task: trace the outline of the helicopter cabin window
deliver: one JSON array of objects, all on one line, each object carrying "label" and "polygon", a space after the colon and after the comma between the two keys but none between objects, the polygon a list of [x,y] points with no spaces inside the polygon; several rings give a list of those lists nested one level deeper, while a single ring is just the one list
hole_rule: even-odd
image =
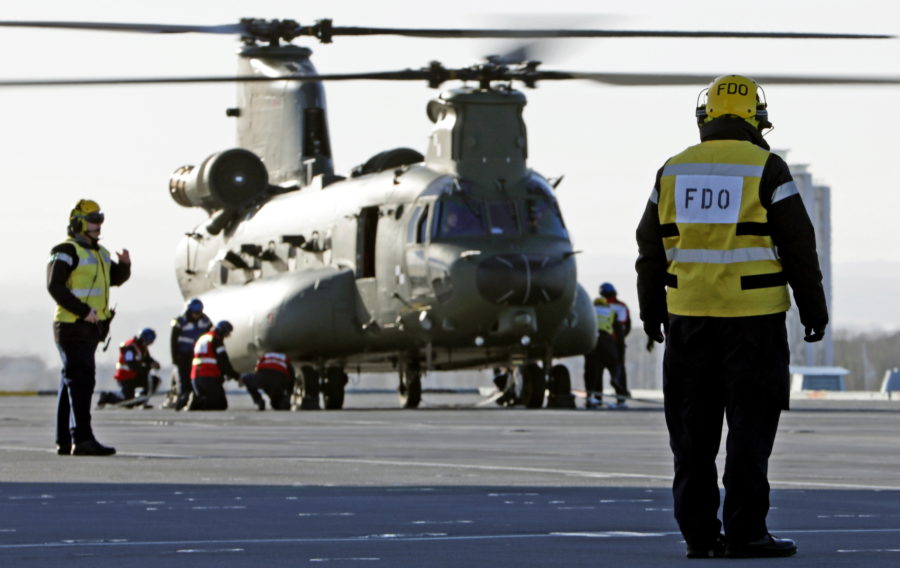
[{"label": "helicopter cabin window", "polygon": [[547,199],[529,199],[525,201],[526,208],[527,234],[534,234],[568,238],[568,234],[558,207],[556,203]]},{"label": "helicopter cabin window", "polygon": [[429,206],[417,207],[411,219],[407,241],[411,243],[421,244],[425,244],[427,237],[427,225]]},{"label": "helicopter cabin window", "polygon": [[513,235],[518,233],[518,215],[514,201],[503,200],[505,201],[494,201],[488,202],[488,209],[490,217],[490,231],[492,235]]},{"label": "helicopter cabin window", "polygon": [[435,204],[433,239],[453,237],[476,236],[484,235],[486,231],[483,219],[484,215],[480,203],[467,199],[448,198],[440,200]]}]

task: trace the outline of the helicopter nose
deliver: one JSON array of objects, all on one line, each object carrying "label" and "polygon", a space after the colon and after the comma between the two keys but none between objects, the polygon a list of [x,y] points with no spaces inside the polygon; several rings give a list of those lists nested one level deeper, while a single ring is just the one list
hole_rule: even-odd
[{"label": "helicopter nose", "polygon": [[549,303],[561,297],[566,292],[566,283],[573,281],[574,275],[569,275],[569,264],[563,258],[539,254],[523,254],[501,254],[486,259],[479,264],[476,275],[477,288],[482,297],[496,304],[516,306],[529,306]]}]

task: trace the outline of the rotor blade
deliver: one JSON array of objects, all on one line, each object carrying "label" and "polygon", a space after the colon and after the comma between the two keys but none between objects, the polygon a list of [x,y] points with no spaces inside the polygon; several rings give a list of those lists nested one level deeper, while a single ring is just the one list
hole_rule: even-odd
[{"label": "rotor blade", "polygon": [[235,24],[211,26],[137,23],[70,22],[52,21],[0,21],[0,27],[46,28],[151,33],[188,33],[237,34],[271,40],[275,37],[289,40],[299,36],[315,37],[328,44],[333,36],[359,36],[388,35],[427,38],[642,38],[748,38],[771,39],[894,39],[894,35],[874,34],[788,32],[702,31],[660,30],[601,30],[579,29],[501,29],[407,28],[386,28],[343,26],[333,26],[330,19],[319,20],[313,25],[302,25],[292,20],[273,20],[247,19]]},{"label": "rotor blade", "polygon": [[[261,82],[290,81],[302,82],[331,81],[378,80],[398,81],[425,80],[433,87],[450,80],[475,81],[521,81],[532,87],[536,81],[557,80],[586,80],[618,86],[657,86],[706,85],[714,78],[714,74],[669,74],[635,73],[520,70],[490,67],[475,67],[459,69],[447,69],[435,63],[432,67],[414,70],[308,75],[263,76],[259,75],[234,76],[122,78],[72,79],[29,79],[0,81],[0,88],[28,87],[182,84]],[[760,84],[805,85],[888,85],[900,84],[900,77],[806,76],[786,76],[752,75]]]},{"label": "rotor blade", "polygon": [[777,39],[891,39],[897,36],[882,34],[815,33],[799,32],[752,32],[730,31],[687,31],[665,30],[598,30],[576,29],[457,29],[397,28],[346,27],[334,26],[329,31],[332,36],[392,35],[427,38],[618,38],[648,37],[665,38],[744,38]]},{"label": "rotor blade", "polygon": [[[301,82],[331,81],[372,80],[430,80],[435,76],[431,70],[412,70],[337,74],[305,75],[263,76],[258,75],[238,76],[176,77],[120,78],[74,79],[54,79],[50,80],[32,79],[0,81],[0,88],[19,87],[99,86],[116,85],[188,84],[294,81]],[[449,71],[445,79],[462,78]]]},{"label": "rotor blade", "polygon": [[0,21],[0,27],[45,28],[102,31],[109,31],[170,34],[179,33],[194,33],[228,34],[232,35],[244,33],[248,27],[244,23],[213,26],[179,25],[139,23],[72,22],[48,21]]},{"label": "rotor blade", "polygon": [[[537,71],[532,75],[538,80],[554,80],[581,79],[620,86],[666,86],[689,85],[708,85],[716,76],[712,74],[663,74],[641,73],[605,73],[554,71]],[[885,85],[900,84],[900,77],[807,76],[782,76],[756,75],[750,74],[755,80],[764,85],[774,84],[793,85],[841,85]]]}]

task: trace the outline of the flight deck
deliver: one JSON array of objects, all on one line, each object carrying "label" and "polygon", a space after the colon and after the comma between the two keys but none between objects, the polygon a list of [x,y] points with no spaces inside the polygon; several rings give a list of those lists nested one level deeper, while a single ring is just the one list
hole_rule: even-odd
[{"label": "flight deck", "polygon": [[[175,412],[164,408],[94,410],[94,428],[99,440],[119,450],[110,458],[57,456],[53,444],[54,396],[0,397],[0,566],[316,566],[453,567],[472,566],[667,566],[684,560],[684,546],[672,515],[671,460],[659,401],[633,401],[627,410],[513,409],[482,405],[479,395],[425,393],[420,410],[397,409],[397,395],[348,393],[344,411],[258,412],[246,395],[230,396],[231,409],[224,412]],[[900,404],[890,401],[803,401],[783,415],[771,465],[772,505],[768,526],[774,534],[798,541],[799,555],[779,561],[794,566],[896,566],[900,561]],[[759,560],[710,560],[741,565]]]}]

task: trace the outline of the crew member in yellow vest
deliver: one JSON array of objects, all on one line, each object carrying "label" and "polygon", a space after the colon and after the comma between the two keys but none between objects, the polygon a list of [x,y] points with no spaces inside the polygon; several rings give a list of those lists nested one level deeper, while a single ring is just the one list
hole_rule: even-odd
[{"label": "crew member in yellow vest", "polygon": [[599,293],[608,303],[610,307],[615,313],[618,326],[613,335],[616,343],[618,362],[618,366],[610,382],[617,393],[617,401],[613,408],[627,408],[626,400],[632,396],[627,386],[626,351],[626,337],[630,333],[632,325],[629,308],[626,303],[619,299],[614,285],[608,282],[600,284]]},{"label": "crew member in yellow vest", "polygon": [[59,455],[113,455],[116,449],[101,444],[95,439],[91,424],[91,402],[95,385],[95,352],[98,345],[107,335],[113,314],[109,307],[109,286],[118,286],[129,279],[131,271],[130,257],[127,249],[117,253],[117,261],[112,260],[109,252],[99,242],[104,216],[95,200],[81,199],[75,206],[69,215],[68,239],[54,247],[51,251],[47,272],[47,289],[57,305],[54,321],[54,336],[62,361],[62,369],[58,400],[56,444]]},{"label": "crew member in yellow vest", "polygon": [[[789,353],[784,315],[791,305],[786,284],[790,284],[809,343],[824,338],[828,316],[813,228],[786,162],[770,151],[761,131],[771,127],[764,94],[754,79],[730,74],[714,79],[705,92],[705,100],[696,110],[701,142],[670,158],[660,170],[637,232],[639,255],[636,265],[641,320],[650,339],[666,343],[663,371],[665,413],[675,465],[673,489],[675,517],[686,542],[688,557],[772,557],[793,555],[798,548],[792,540],[772,537],[766,525],[769,502],[768,464],[781,411],[789,409]],[[716,462],[724,416],[729,425],[724,476],[725,498],[720,522]]]},{"label": "crew member in yellow vest", "polygon": [[594,349],[585,355],[584,366],[584,379],[586,394],[585,408],[602,408],[603,379],[604,371],[608,371],[614,387],[614,375],[619,365],[616,344],[614,336],[619,325],[616,317],[616,313],[603,296],[594,299],[594,306],[597,329],[597,341]]}]

